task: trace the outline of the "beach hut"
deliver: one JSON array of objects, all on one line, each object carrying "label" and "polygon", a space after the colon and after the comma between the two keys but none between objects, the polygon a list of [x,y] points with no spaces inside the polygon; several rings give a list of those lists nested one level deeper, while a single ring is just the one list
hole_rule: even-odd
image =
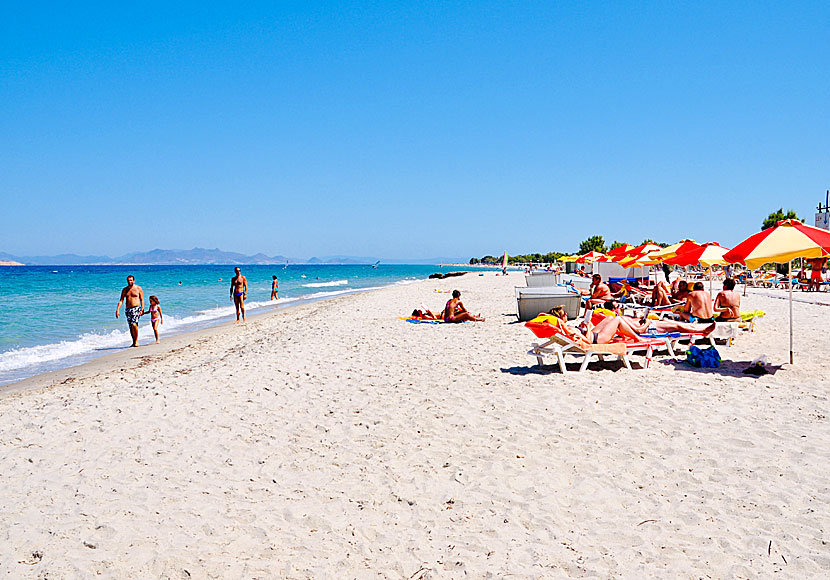
[{"label": "beach hut", "polygon": [[792,287],[792,260],[799,257],[813,258],[825,256],[830,252],[830,232],[819,228],[808,226],[797,220],[791,219],[780,221],[774,226],[751,236],[724,254],[723,258],[730,263],[741,263],[752,270],[766,263],[788,263],[789,273],[789,300],[790,334],[789,338],[790,364],[794,363],[793,350]]}]

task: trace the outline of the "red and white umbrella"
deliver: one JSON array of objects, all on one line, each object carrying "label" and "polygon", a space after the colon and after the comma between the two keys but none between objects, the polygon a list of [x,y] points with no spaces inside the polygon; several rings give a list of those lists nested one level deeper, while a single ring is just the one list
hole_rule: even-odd
[{"label": "red and white umbrella", "polygon": [[789,263],[789,269],[790,353],[790,364],[793,363],[792,281],[792,259],[799,257],[812,258],[826,256],[830,251],[830,232],[803,224],[800,220],[781,220],[774,226],[749,237],[723,256],[727,262],[745,264],[749,269],[754,269],[766,263]]}]

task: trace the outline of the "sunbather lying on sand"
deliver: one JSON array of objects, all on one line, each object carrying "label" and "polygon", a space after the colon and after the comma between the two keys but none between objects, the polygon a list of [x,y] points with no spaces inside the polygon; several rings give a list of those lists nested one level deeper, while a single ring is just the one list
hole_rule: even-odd
[{"label": "sunbather lying on sand", "polygon": [[411,318],[422,320],[441,320],[441,317],[427,309],[424,310],[416,309],[411,313]]},{"label": "sunbather lying on sand", "polygon": [[450,322],[452,323],[470,321],[484,321],[485,319],[479,315],[475,316],[468,312],[460,300],[461,293],[457,290],[453,290],[452,297],[446,304],[445,308],[442,314],[444,322]]}]

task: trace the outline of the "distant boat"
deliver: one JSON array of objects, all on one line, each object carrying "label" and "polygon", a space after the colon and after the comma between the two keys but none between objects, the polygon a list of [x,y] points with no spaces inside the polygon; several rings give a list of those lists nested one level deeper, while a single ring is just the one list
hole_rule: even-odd
[{"label": "distant boat", "polygon": [[306,278],[306,276],[307,275],[303,274],[302,273],[301,278]]}]

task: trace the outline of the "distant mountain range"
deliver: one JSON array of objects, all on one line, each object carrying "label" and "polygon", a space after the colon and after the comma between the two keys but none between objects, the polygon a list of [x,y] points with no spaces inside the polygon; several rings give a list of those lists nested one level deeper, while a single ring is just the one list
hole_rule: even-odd
[{"label": "distant mountain range", "polygon": [[194,248],[190,250],[167,250],[157,249],[146,252],[135,252],[116,257],[93,255],[62,254],[51,256],[16,256],[0,251],[0,262],[17,262],[27,265],[182,265],[236,264],[255,265],[291,264],[373,264],[379,261],[388,264],[433,264],[459,262],[457,258],[440,258],[409,260],[393,259],[384,259],[375,257],[337,256],[312,257],[307,259],[288,258],[280,255],[270,256],[260,253],[249,255],[215,249]]}]

